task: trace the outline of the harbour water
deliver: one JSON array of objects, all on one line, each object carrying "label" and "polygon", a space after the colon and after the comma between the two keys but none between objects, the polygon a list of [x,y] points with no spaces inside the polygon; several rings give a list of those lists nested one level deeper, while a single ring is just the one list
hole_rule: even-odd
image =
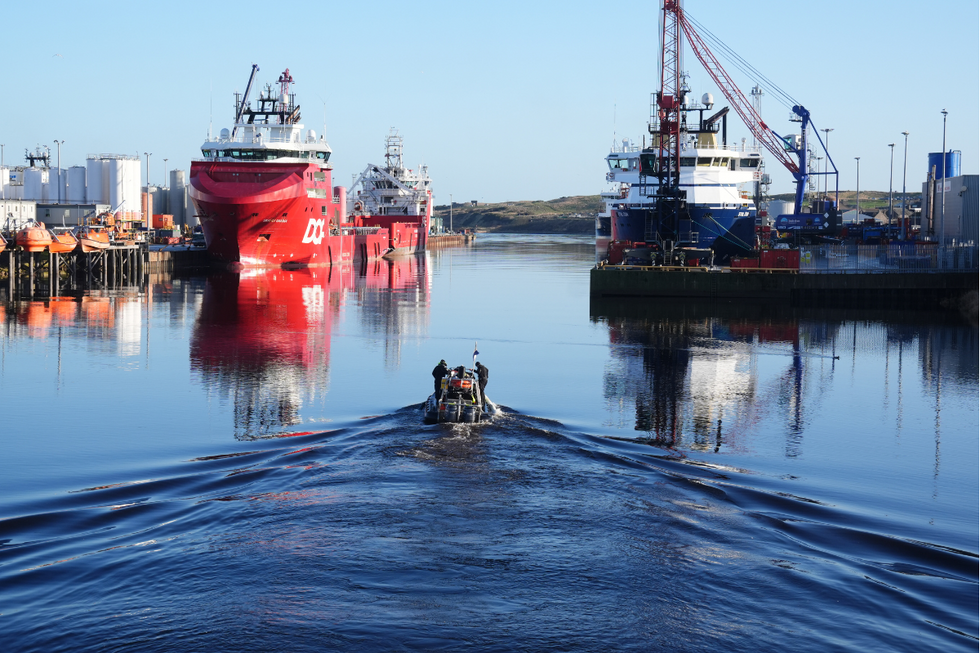
[{"label": "harbour water", "polygon": [[[0,461],[0,651],[394,650],[975,651],[978,645],[978,330],[958,315],[904,311],[808,310],[766,305],[607,300],[589,303],[590,238],[482,235],[474,244],[356,268],[256,272],[155,280],[148,293],[126,292],[0,306]],[[489,425],[422,425],[420,404],[432,390],[431,370],[439,360],[471,366],[474,344],[491,373],[487,393],[506,413]]]}]

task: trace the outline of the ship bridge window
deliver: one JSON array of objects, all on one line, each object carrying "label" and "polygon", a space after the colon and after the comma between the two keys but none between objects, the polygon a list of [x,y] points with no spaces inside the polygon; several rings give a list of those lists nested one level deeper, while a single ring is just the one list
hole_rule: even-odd
[{"label": "ship bridge window", "polygon": [[680,159],[680,163],[681,167],[691,167],[695,166],[695,158],[691,157],[685,157]]},{"label": "ship bridge window", "polygon": [[740,159],[740,163],[741,167],[746,168],[757,168],[759,165],[760,159],[756,158],[744,158]]},{"label": "ship bridge window", "polygon": [[630,159],[609,159],[608,162],[610,169],[614,171],[617,170],[630,170]]},{"label": "ship bridge window", "polygon": [[697,166],[702,167],[708,167],[712,165],[712,157],[698,157],[697,162]]},{"label": "ship bridge window", "polygon": [[728,167],[728,159],[723,157],[717,157],[712,160],[712,167]]}]

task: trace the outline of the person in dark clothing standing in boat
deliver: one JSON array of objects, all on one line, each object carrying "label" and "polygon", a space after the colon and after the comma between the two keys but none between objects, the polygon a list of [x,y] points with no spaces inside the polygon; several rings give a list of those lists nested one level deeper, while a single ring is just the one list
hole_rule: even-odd
[{"label": "person in dark clothing standing in boat", "polygon": [[434,378],[434,389],[437,401],[441,399],[442,392],[441,387],[442,379],[451,373],[445,360],[441,360],[437,366],[433,369],[432,374]]},{"label": "person in dark clothing standing in boat", "polygon": [[488,368],[483,365],[478,361],[475,364],[475,368],[478,378],[478,384],[480,389],[481,399],[485,405],[486,403],[485,390],[488,380]]}]

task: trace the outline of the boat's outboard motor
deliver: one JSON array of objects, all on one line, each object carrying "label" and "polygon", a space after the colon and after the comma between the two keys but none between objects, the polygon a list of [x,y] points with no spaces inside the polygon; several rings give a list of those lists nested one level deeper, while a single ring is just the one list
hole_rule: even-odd
[{"label": "boat's outboard motor", "polygon": [[476,405],[470,404],[462,407],[461,412],[461,421],[465,423],[473,423],[479,420],[477,414],[478,408]]}]

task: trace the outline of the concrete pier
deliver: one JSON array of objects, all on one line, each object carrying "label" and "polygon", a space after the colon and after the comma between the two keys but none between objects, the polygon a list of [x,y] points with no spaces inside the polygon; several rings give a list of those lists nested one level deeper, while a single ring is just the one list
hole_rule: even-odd
[{"label": "concrete pier", "polygon": [[787,271],[736,272],[703,268],[633,268],[622,266],[595,267],[591,272],[590,292],[593,297],[656,297],[689,298],[722,302],[727,301],[750,300],[791,303],[795,305],[880,306],[899,306],[940,309],[958,307],[961,300],[971,292],[976,294],[978,287],[978,274],[974,271],[806,274]]}]

